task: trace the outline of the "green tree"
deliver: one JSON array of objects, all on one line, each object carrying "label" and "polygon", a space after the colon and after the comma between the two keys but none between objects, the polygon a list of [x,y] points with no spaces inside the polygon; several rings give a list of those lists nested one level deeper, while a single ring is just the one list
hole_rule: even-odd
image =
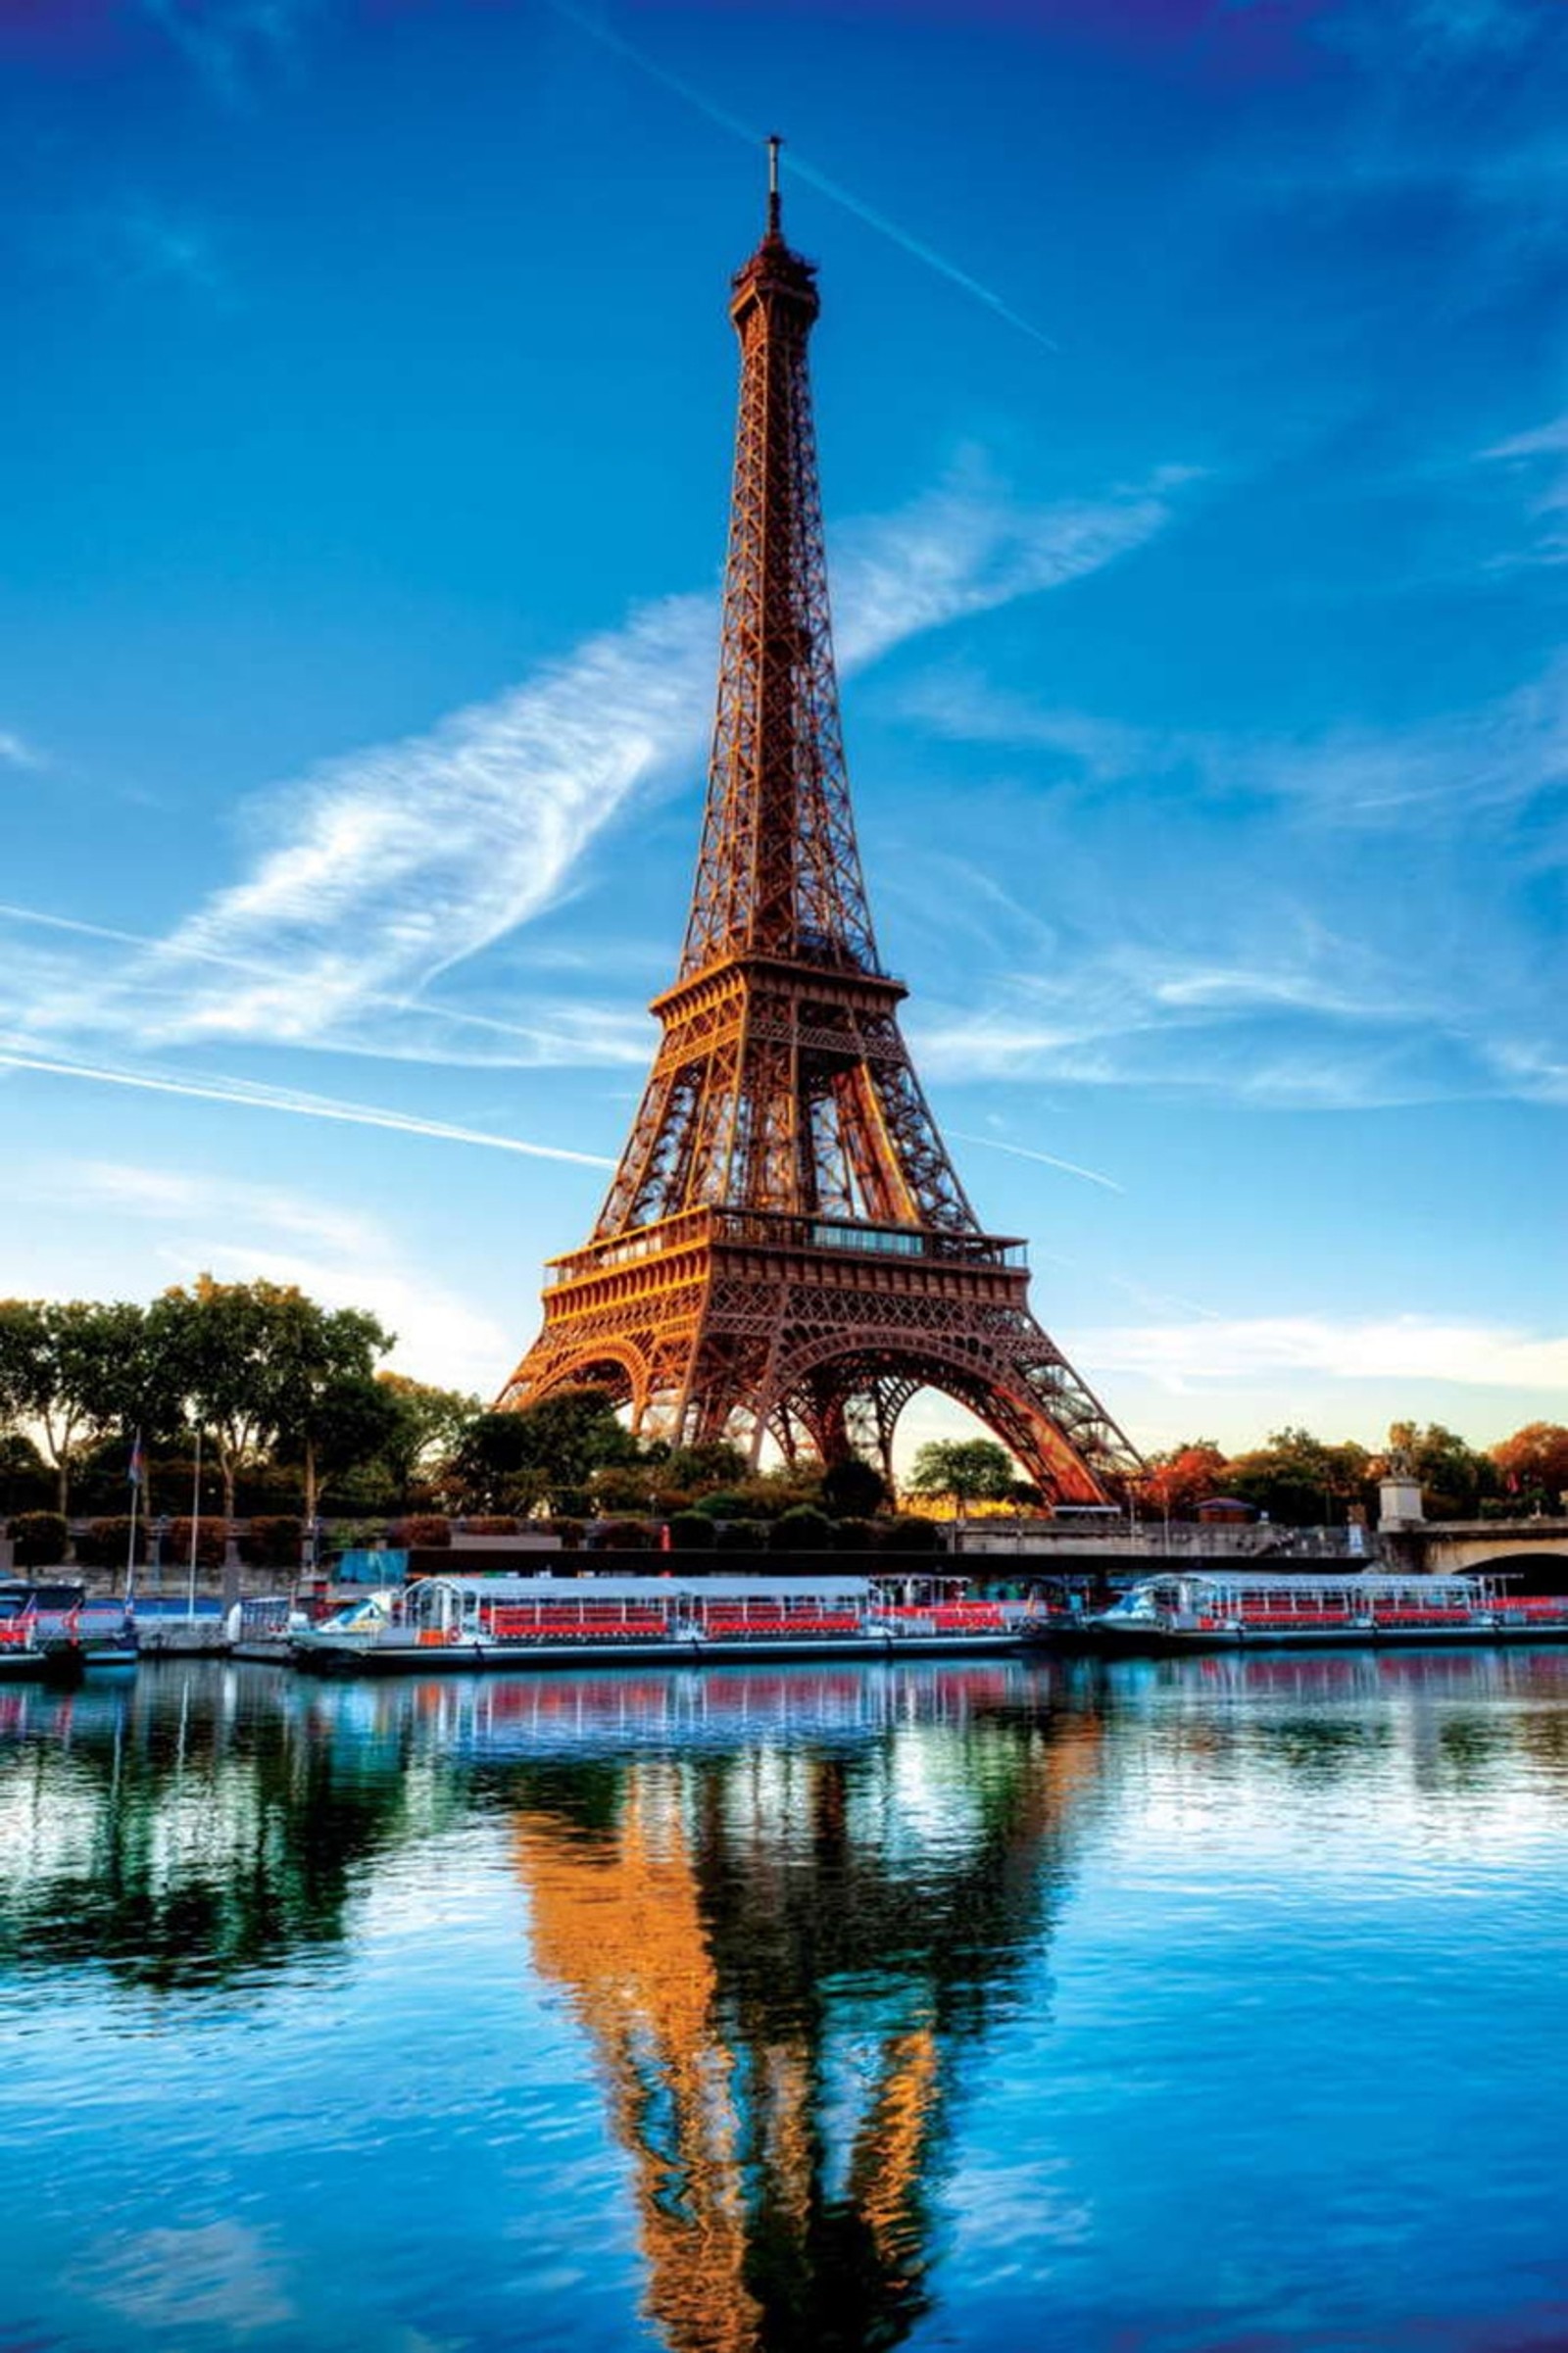
[{"label": "green tree", "polygon": [[1495,1462],[1441,1424],[1420,1425],[1412,1422],[1396,1422],[1390,1426],[1387,1455],[1378,1462],[1379,1470],[1395,1459],[1400,1460],[1422,1487],[1425,1514],[1434,1519],[1474,1517],[1483,1497],[1495,1493],[1499,1482]]},{"label": "green tree", "polygon": [[33,1442],[20,1430],[0,1434],[0,1518],[8,1517],[12,1512],[45,1507],[53,1489],[53,1483],[42,1457]]},{"label": "green tree", "polygon": [[1355,1441],[1329,1445],[1299,1427],[1272,1433],[1265,1446],[1235,1457],[1224,1469],[1225,1490],[1250,1502],[1272,1520],[1295,1526],[1316,1526],[1344,1520],[1348,1503],[1360,1497],[1369,1477],[1371,1457]]},{"label": "green tree", "polygon": [[80,1457],[113,1433],[124,1435],[143,1424],[150,1406],[144,1310],[129,1302],[0,1301],[0,1402],[13,1425],[24,1425],[42,1440],[41,1450],[55,1475],[57,1510],[68,1513],[72,1474]]},{"label": "green tree", "polygon": [[397,1412],[391,1434],[379,1450],[379,1459],[385,1467],[400,1508],[407,1508],[415,1485],[430,1486],[458,1454],[468,1431],[484,1410],[477,1396],[423,1383],[403,1374],[382,1368],[374,1378],[394,1403]]},{"label": "green tree", "polygon": [[887,1506],[888,1496],[886,1485],[879,1471],[859,1457],[851,1455],[828,1465],[820,1479],[821,1507],[835,1519],[868,1519]]},{"label": "green tree", "polygon": [[399,1406],[378,1379],[347,1373],[321,1388],[312,1398],[310,1424],[299,1429],[284,1421],[279,1434],[279,1447],[303,1453],[306,1467],[306,1521],[314,1521],[318,1489],[383,1457],[386,1446],[394,1441],[399,1428]]},{"label": "green tree", "polygon": [[748,1460],[744,1450],[724,1441],[710,1441],[694,1446],[670,1448],[660,1466],[660,1486],[693,1495],[704,1495],[715,1489],[732,1487],[747,1478]]},{"label": "green tree", "polygon": [[958,1509],[973,1500],[1004,1500],[1018,1474],[1011,1457],[1003,1446],[991,1440],[926,1442],[918,1450],[906,1486],[910,1494],[927,1496],[951,1496]]},{"label": "green tree", "polygon": [[548,1495],[560,1507],[564,1495],[585,1490],[595,1470],[641,1460],[642,1448],[617,1417],[612,1397],[604,1389],[584,1387],[561,1390],[522,1409],[481,1414],[467,1427],[453,1463],[454,1476],[466,1509],[492,1510],[516,1507],[520,1494],[532,1504]]},{"label": "green tree", "polygon": [[318,1451],[326,1429],[345,1411],[344,1384],[370,1381],[376,1356],[392,1344],[376,1317],[359,1309],[326,1310],[295,1288],[262,1280],[224,1284],[204,1273],[189,1290],[176,1287],[165,1293],[148,1313],[149,1339],[159,1386],[168,1405],[210,1441],[222,1481],[224,1517],[234,1519],[237,1475],[270,1446],[290,1442],[303,1455],[307,1516],[316,1514]]},{"label": "green tree", "polygon": [[343,1470],[375,1454],[394,1430],[397,1408],[377,1388],[373,1376],[376,1359],[390,1348],[394,1339],[368,1311],[353,1308],[327,1310],[295,1288],[252,1284],[264,1316],[264,1346],[272,1442],[299,1455],[303,1462],[306,1522],[316,1517],[320,1470],[325,1461]]}]

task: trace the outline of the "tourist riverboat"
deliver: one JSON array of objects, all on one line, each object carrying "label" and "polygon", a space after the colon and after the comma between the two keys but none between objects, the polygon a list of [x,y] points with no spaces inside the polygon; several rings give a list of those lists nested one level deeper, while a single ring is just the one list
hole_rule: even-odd
[{"label": "tourist riverboat", "polygon": [[1024,1605],[973,1599],[951,1590],[952,1581],[913,1581],[813,1575],[741,1576],[454,1575],[429,1575],[403,1589],[377,1589],[313,1627],[293,1629],[289,1638],[294,1664],[313,1672],[443,1671],[627,1662],[695,1663],[811,1656],[881,1656],[1011,1650],[1018,1647]]},{"label": "tourist riverboat", "polygon": [[1105,1610],[1040,1621],[1027,1638],[1064,1647],[1115,1652],[1216,1650],[1254,1646],[1311,1647],[1379,1644],[1488,1643],[1568,1640],[1568,1596],[1516,1595],[1497,1578],[1352,1572],[1310,1574],[1267,1573],[1240,1566],[1233,1570],[1185,1570],[1141,1580]]}]

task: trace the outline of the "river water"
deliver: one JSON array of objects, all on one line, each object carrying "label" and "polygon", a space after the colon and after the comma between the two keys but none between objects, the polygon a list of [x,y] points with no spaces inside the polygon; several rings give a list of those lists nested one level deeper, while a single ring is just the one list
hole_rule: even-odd
[{"label": "river water", "polygon": [[1091,2353],[1507,2353],[1567,2345],[1568,1651],[1128,1662],[886,1664],[314,1685],[267,1668],[150,1664],[124,1691],[0,1691],[0,2001],[5,2213],[0,2353],[456,2352],[494,2347],[725,2353],[901,2346]]}]

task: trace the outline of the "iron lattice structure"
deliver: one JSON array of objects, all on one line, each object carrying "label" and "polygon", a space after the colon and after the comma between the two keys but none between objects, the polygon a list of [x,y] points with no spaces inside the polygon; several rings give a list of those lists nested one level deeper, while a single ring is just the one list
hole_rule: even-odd
[{"label": "iron lattice structure", "polygon": [[589,1244],[550,1264],[542,1331],[498,1400],[520,1408],[566,1385],[604,1385],[629,1409],[634,1429],[687,1445],[727,1437],[757,1457],[769,1434],[786,1455],[869,1453],[890,1473],[893,1429],[907,1398],[927,1385],[956,1397],[989,1426],[1050,1496],[1094,1501],[1141,1467],[1132,1447],[1029,1310],[1023,1244],[983,1232],[951,1162],[901,1035],[897,1009],[907,992],[879,962],[854,827],[839,717],[807,349],[818,306],[814,270],[783,241],[775,175],[764,239],[734,280],[730,311],[741,344],[741,388],[715,723],[692,907],[676,983],[653,1002],[663,1035],[635,1121]]}]

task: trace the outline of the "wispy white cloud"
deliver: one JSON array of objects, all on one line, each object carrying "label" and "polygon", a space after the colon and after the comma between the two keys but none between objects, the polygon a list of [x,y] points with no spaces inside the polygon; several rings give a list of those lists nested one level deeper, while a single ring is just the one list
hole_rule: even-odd
[{"label": "wispy white cloud", "polygon": [[[261,798],[248,821],[260,848],[250,871],[106,982],[93,974],[31,1000],[11,1016],[42,1050],[85,1035],[133,1039],[138,1048],[219,1041],[319,1046],[404,1057],[530,1061],[641,1059],[647,1041],[623,1012],[576,1000],[542,1005],[537,1025],[451,1014],[428,1000],[431,982],[561,902],[578,883],[585,853],[632,797],[697,769],[709,716],[717,616],[709,599],[684,595],[646,608],[514,691],[450,717],[430,733],[368,749]],[[839,644],[846,668],[866,663],[911,636],[1083,576],[1149,540],[1169,520],[1171,481],[1047,509],[1021,509],[970,474],[893,517],[849,527],[839,564]],[[451,1025],[461,1018],[469,1034],[455,1048]]]},{"label": "wispy white cloud", "polygon": [[1551,1392],[1568,1390],[1568,1336],[1540,1336],[1508,1327],[1411,1315],[1361,1319],[1307,1316],[1238,1318],[1101,1328],[1074,1334],[1075,1354],[1098,1369],[1146,1375],[1170,1389],[1200,1391],[1206,1385],[1279,1373],[1349,1381],[1396,1379]]},{"label": "wispy white cloud", "polygon": [[319,13],[320,0],[137,0],[140,14],[169,43],[214,96],[232,106],[251,96],[258,76],[297,62],[300,34],[310,19]]},{"label": "wispy white cloud", "polygon": [[[98,981],[78,959],[35,954],[30,959],[13,944],[0,982],[0,1004],[38,1040],[86,1028],[135,1028],[139,1042],[153,1042],[170,1033],[168,1007],[173,1007],[172,1029],[183,1036],[192,990],[188,966],[243,976],[250,985],[290,986],[293,976],[256,951],[239,956],[190,941],[171,941],[47,910],[0,901],[0,928],[59,935],[74,942],[137,951],[133,1021],[127,1007],[116,1018],[123,976]],[[600,1062],[639,1065],[646,1060],[647,1022],[623,1006],[604,1006],[579,999],[514,992],[509,997],[528,1018],[503,1019],[434,1000],[366,990],[360,1002],[370,1014],[400,1016],[377,1031],[374,1049],[377,1057],[528,1068]],[[591,959],[562,956],[555,960],[564,969],[581,970]],[[351,1036],[333,1039],[339,1052],[362,1051]]]},{"label": "wispy white cloud", "polygon": [[1395,60],[1406,73],[1420,64],[1444,68],[1472,65],[1478,55],[1491,59],[1528,45],[1540,33],[1543,11],[1536,0],[1352,0],[1328,15],[1324,28],[1329,38],[1343,41],[1384,67]]},{"label": "wispy white cloud", "polygon": [[[636,787],[652,781],[699,740],[706,678],[712,662],[712,616],[706,599],[672,598],[636,613],[624,630],[595,639],[530,685],[451,717],[431,734],[359,753],[268,799],[251,819],[265,846],[252,874],[215,899],[169,938],[168,956],[257,956],[264,969],[251,986],[186,990],[165,1011],[166,1035],[248,1037],[297,1044],[334,1034],[373,997],[406,994],[537,914],[563,894],[583,852]],[[129,976],[134,991],[149,978],[145,970]]]},{"label": "wispy white cloud", "polygon": [[45,763],[40,755],[15,731],[0,730],[0,767],[10,767],[21,770],[34,770],[43,767]]},{"label": "wispy white cloud", "polygon": [[36,1198],[138,1220],[163,1236],[152,1251],[173,1282],[207,1270],[223,1279],[261,1279],[296,1284],[328,1306],[368,1306],[398,1338],[389,1363],[426,1380],[493,1395],[516,1353],[516,1338],[481,1309],[432,1279],[428,1265],[411,1270],[398,1238],[373,1218],[306,1194],[204,1171],[113,1161],[43,1161],[19,1171],[18,1199]]},{"label": "wispy white cloud", "polygon": [[908,637],[1067,583],[1100,569],[1154,537],[1173,517],[1172,494],[1194,474],[1189,468],[1162,468],[1153,481],[1101,498],[1032,508],[1016,505],[1002,489],[988,485],[978,461],[970,460],[953,482],[892,518],[848,525],[835,539],[837,644],[846,670],[865,664]]},{"label": "wispy white cloud", "polygon": [[1531,519],[1545,525],[1527,546],[1496,560],[1499,566],[1524,564],[1554,566],[1568,562],[1568,416],[1560,416],[1542,426],[1513,435],[1479,452],[1482,462],[1502,463],[1525,477],[1529,487],[1525,513]]},{"label": "wispy white cloud", "polygon": [[1213,947],[1141,936],[1141,919],[1129,909],[1117,938],[1069,935],[1048,945],[1039,969],[1004,968],[971,1006],[914,1016],[916,1057],[931,1076],[958,1084],[1038,1077],[1079,1084],[1171,1086],[1264,1103],[1329,1105],[1385,1101],[1396,1084],[1417,1100],[1427,1090],[1369,1054],[1361,1031],[1438,1018],[1438,1005],[1407,999],[1396,1018],[1370,953],[1307,923],[1247,926],[1250,960],[1220,960]]},{"label": "wispy white cloud", "polygon": [[372,1219],[338,1203],[318,1201],[277,1186],[234,1179],[187,1166],[153,1166],[110,1160],[68,1160],[43,1161],[30,1176],[24,1169],[18,1183],[19,1198],[40,1199],[158,1222],[182,1223],[208,1230],[261,1232],[342,1259],[385,1255],[388,1246],[383,1229]]},{"label": "wispy white cloud", "polygon": [[1037,704],[1016,690],[994,686],[973,668],[950,668],[902,690],[898,706],[906,715],[955,740],[1056,752],[1067,767],[1098,781],[1167,778],[1184,773],[1207,796],[1292,803],[1313,817],[1371,831],[1402,829],[1414,814],[1426,825],[1472,825],[1480,813],[1514,810],[1558,788],[1568,770],[1568,660],[1566,656],[1503,696],[1401,728],[1345,725],[1295,737],[1135,727],[1089,713]]},{"label": "wispy white cloud", "polygon": [[[1179,1087],[1263,1104],[1344,1108],[1488,1095],[1564,1101],[1560,1029],[1561,946],[1522,902],[1548,887],[1567,851],[1559,814],[1568,774],[1568,660],[1501,697],[1401,728],[1343,727],[1297,739],[1122,727],[1000,691],[970,670],[941,672],[899,698],[901,712],[958,740],[1007,747],[1028,779],[971,807],[964,854],[915,845],[895,879],[924,937],[955,944],[947,1005],[939,965],[912,1010],[915,1047],[930,1075],[957,1081],[1007,1078]],[[1037,900],[1026,879],[1038,871],[1051,885]]]},{"label": "wispy white cloud", "polygon": [[220,261],[211,230],[192,217],[177,215],[166,207],[139,200],[122,206],[103,218],[106,269],[133,287],[165,281],[211,298],[225,298],[231,291],[230,279]]}]

